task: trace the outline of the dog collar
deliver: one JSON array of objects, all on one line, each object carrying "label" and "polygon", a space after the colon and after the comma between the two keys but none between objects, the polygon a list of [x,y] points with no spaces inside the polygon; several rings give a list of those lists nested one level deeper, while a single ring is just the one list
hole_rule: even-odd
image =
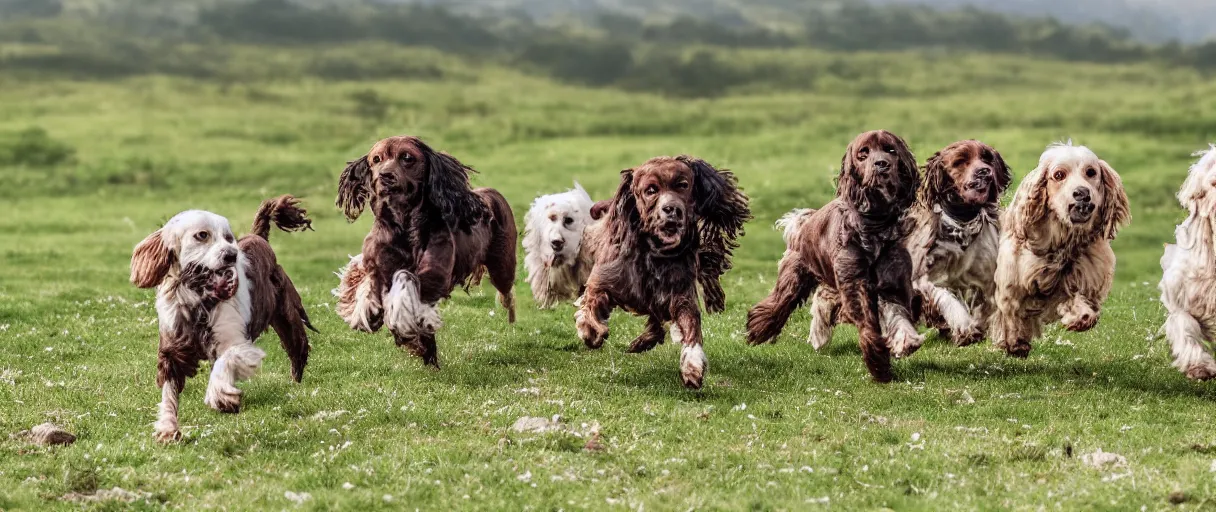
[{"label": "dog collar", "polygon": [[992,212],[987,208],[983,209],[977,216],[967,222],[960,221],[949,215],[939,203],[935,203],[932,208],[933,212],[939,215],[942,230],[947,238],[957,242],[961,247],[966,248],[972,243],[986,224],[992,222],[993,218]]}]

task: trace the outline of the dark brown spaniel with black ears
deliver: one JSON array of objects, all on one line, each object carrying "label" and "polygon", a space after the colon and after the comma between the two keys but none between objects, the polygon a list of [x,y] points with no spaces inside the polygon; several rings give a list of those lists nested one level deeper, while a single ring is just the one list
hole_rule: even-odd
[{"label": "dark brown spaniel with black ears", "polygon": [[649,318],[645,331],[630,344],[629,352],[645,352],[665,340],[665,325],[670,322],[672,338],[683,345],[680,360],[681,378],[686,387],[700,389],[708,363],[702,348],[701,322],[697,285],[701,284],[707,312],[722,312],[725,307],[725,295],[718,279],[731,267],[731,254],[746,222],[751,219],[748,200],[730,170],[719,170],[702,160],[688,156],[652,158],[637,168],[621,171],[621,183],[608,210],[606,236],[597,250],[595,265],[588,280],[576,318],[577,332],[589,348],[600,348],[608,335],[607,317],[615,306]]},{"label": "dark brown spaniel with black ears", "polygon": [[513,215],[505,197],[491,188],[470,189],[468,178],[472,169],[446,153],[434,151],[417,137],[399,136],[378,141],[364,157],[350,163],[341,174],[337,204],[353,222],[369,200],[376,221],[363,243],[362,253],[340,272],[337,312],[354,329],[372,332],[387,324],[398,346],[405,346],[431,366],[439,367],[435,335],[441,323],[436,304],[458,285],[476,285],[487,272],[512,323],[515,319],[513,288],[515,278],[517,230]]},{"label": "dark brown spaniel with black ears", "polygon": [[915,159],[904,140],[890,132],[881,130],[862,133],[850,143],[843,158],[838,180],[837,197],[819,210],[796,210],[777,223],[785,228],[787,249],[779,265],[779,275],[772,293],[751,309],[748,315],[748,340],[752,345],[769,342],[778,336],[792,313],[821,286],[833,291],[842,305],[840,311],[827,312],[828,317],[839,312],[840,319],[857,325],[865,363],[874,379],[882,383],[892,380],[890,355],[907,356],[918,346],[921,339],[910,322],[912,299],[912,262],[904,243],[906,234],[902,218],[914,201],[919,184],[919,174]]}]

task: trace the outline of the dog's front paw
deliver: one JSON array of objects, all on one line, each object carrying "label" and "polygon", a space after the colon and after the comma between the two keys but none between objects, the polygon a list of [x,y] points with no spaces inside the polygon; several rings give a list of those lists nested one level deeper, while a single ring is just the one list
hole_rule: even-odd
[{"label": "dog's front paw", "polygon": [[1185,369],[1184,372],[1188,379],[1202,381],[1207,381],[1216,378],[1216,361],[1210,360],[1193,364]]},{"label": "dog's front paw", "polygon": [[1014,342],[1001,345],[1001,348],[1004,349],[1008,356],[1022,359],[1027,358],[1032,349],[1032,348],[1029,342],[1025,340],[1018,340]]},{"label": "dog's front paw", "polygon": [[891,336],[888,343],[892,356],[898,359],[908,357],[915,353],[923,344],[925,337],[913,331],[906,329],[897,329]]},{"label": "dog's front paw", "polygon": [[1061,317],[1060,321],[1067,330],[1075,332],[1083,332],[1092,328],[1097,324],[1100,314],[1082,299],[1078,298],[1071,302],[1061,306],[1059,312]]},{"label": "dog's front paw", "polygon": [[589,317],[583,310],[579,310],[576,314],[576,328],[579,336],[584,342],[586,346],[593,349],[597,349],[601,347],[608,336],[609,331],[607,325]]},{"label": "dog's front paw", "polygon": [[175,420],[165,419],[157,421],[154,426],[154,436],[157,441],[164,444],[176,442],[182,439],[182,435]]},{"label": "dog's front paw", "polygon": [[708,365],[708,361],[701,345],[685,345],[682,349],[680,359],[680,366],[682,382],[686,388],[693,389],[701,389],[703,383],[704,375],[707,370]]},{"label": "dog's front paw", "polygon": [[985,335],[984,331],[977,324],[973,324],[964,329],[949,331],[949,336],[953,344],[957,347],[965,347],[982,341]]},{"label": "dog's front paw", "polygon": [[661,330],[657,336],[648,330],[641,334],[634,340],[632,341],[627,350],[628,353],[640,353],[648,351],[660,344],[664,342],[664,336]]},{"label": "dog's front paw", "polygon": [[205,404],[215,410],[222,413],[235,414],[240,412],[241,400],[241,391],[233,386],[217,385],[213,385],[209,386],[204,399]]},{"label": "dog's front paw", "polygon": [[1084,332],[1090,330],[1098,323],[1099,317],[1098,313],[1090,311],[1086,311],[1078,314],[1067,315],[1060,320],[1067,330],[1075,332]]}]

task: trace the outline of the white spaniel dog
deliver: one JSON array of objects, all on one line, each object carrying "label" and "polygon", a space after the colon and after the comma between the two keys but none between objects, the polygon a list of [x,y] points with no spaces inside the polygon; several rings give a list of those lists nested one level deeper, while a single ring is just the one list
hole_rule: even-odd
[{"label": "white spaniel dog", "polygon": [[1188,217],[1175,230],[1176,244],[1167,244],[1161,262],[1164,273],[1160,283],[1161,299],[1169,314],[1164,327],[1174,358],[1173,365],[1192,379],[1207,380],[1216,377],[1216,363],[1208,348],[1216,331],[1216,296],[1212,292],[1216,287],[1216,145],[1196,155],[1202,157],[1193,165],[1177,196],[1179,201],[1188,211]]},{"label": "white spaniel dog", "polygon": [[293,381],[300,382],[310,351],[306,328],[312,328],[300,297],[267,241],[272,223],[285,231],[299,231],[312,226],[296,199],[288,195],[263,202],[255,217],[251,233],[236,240],[226,218],[210,212],[195,210],[179,213],[135,247],[131,263],[131,282],[139,288],[157,288],[156,308],[159,319],[160,344],[158,354],[157,383],[163,393],[155,429],[157,439],[163,442],[179,440],[178,399],[187,378],[194,376],[202,359],[210,360],[212,365],[204,402],[216,411],[234,413],[240,410],[241,392],[234,384],[253,376],[266,354],[253,343],[266,330],[273,327],[290,359]]},{"label": "white spaniel dog", "polygon": [[1101,306],[1112,287],[1116,258],[1110,246],[1119,229],[1131,221],[1129,203],[1120,178],[1114,169],[1088,148],[1069,142],[1050,145],[1041,156],[1037,167],[1023,179],[1003,217],[996,272],[996,311],[990,326],[994,342],[1012,357],[1028,357],[1032,341],[1040,336],[1043,324],[1059,320],[1068,331],[1085,332],[1098,324]]},{"label": "white spaniel dog", "polygon": [[600,223],[593,216],[593,208],[597,217],[602,214],[585,190],[575,181],[573,189],[565,192],[541,196],[534,200],[525,217],[525,233],[523,244],[525,255],[524,262],[533,296],[538,306],[542,308],[550,308],[562,300],[571,300],[580,295],[594,263],[594,246],[593,239],[600,230]]}]

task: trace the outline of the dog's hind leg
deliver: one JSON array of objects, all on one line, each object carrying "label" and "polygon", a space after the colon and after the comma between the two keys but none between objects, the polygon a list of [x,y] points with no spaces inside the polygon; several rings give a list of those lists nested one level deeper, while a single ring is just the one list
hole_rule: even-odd
[{"label": "dog's hind leg", "polygon": [[804,303],[816,289],[818,282],[804,267],[798,253],[788,252],[780,261],[777,281],[771,293],[749,311],[747,319],[748,344],[757,345],[774,340],[781,332],[792,313]]},{"label": "dog's hind leg", "polygon": [[291,363],[291,374],[294,382],[301,382],[303,373],[309,357],[310,349],[306,328],[311,326],[298,293],[291,282],[280,269],[283,286],[283,293],[277,305],[277,310],[271,320],[271,325],[279,337],[281,345],[287,354]]},{"label": "dog's hind leg", "polygon": [[666,331],[663,322],[654,316],[649,316],[645,329],[630,345],[627,352],[632,353],[639,353],[651,350],[659,344],[663,343],[666,335]]},{"label": "dog's hind leg", "polygon": [[819,350],[830,343],[840,306],[836,291],[822,285],[815,292],[810,308],[812,315],[810,330],[808,340],[815,350]]},{"label": "dog's hind leg", "polygon": [[498,292],[500,304],[507,310],[509,323],[515,323],[516,319],[515,302],[513,290],[516,274],[516,247],[518,236],[513,214],[505,198],[496,191],[489,189],[479,189],[478,193],[482,195],[484,201],[490,206],[494,217],[492,221],[492,238],[488,246],[484,264],[489,273],[491,282]]}]

